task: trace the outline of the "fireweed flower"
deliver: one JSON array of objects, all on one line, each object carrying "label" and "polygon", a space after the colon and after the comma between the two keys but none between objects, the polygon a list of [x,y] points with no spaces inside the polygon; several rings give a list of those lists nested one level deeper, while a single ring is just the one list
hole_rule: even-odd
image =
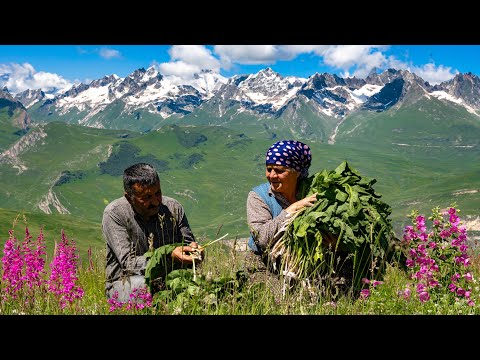
[{"label": "fireweed flower", "polygon": [[46,253],[43,234],[43,229],[40,229],[40,233],[35,244],[31,241],[32,237],[29,233],[28,228],[26,228],[26,234],[24,242],[22,244],[22,250],[25,267],[25,273],[23,277],[24,282],[27,286],[33,296],[34,291],[42,286],[45,273],[44,267],[45,263],[44,257]]},{"label": "fireweed flower", "polygon": [[123,307],[124,303],[119,301],[118,300],[118,291],[115,291],[112,297],[113,298],[108,299],[108,303],[112,306],[110,306],[109,311],[112,312]]},{"label": "fireweed flower", "polygon": [[148,290],[146,286],[142,288],[134,288],[129,296],[130,298],[128,302],[118,302],[118,294],[117,290],[113,295],[107,302],[111,305],[109,309],[110,312],[123,309],[125,304],[125,310],[129,311],[140,310],[144,309],[146,307],[152,307],[152,296]]},{"label": "fireweed flower", "polygon": [[369,286],[365,288],[360,291],[360,298],[363,299],[367,299],[371,294],[370,288],[374,288],[378,286],[384,283],[381,281],[375,280],[371,280],[367,278],[362,278],[361,281],[365,284]]},{"label": "fireweed flower", "polygon": [[368,298],[370,294],[370,290],[367,288],[365,288],[360,291],[360,298],[362,299],[366,299]]},{"label": "fireweed flower", "polygon": [[406,265],[410,273],[410,279],[415,281],[415,288],[419,300],[423,303],[440,296],[445,293],[449,294],[452,302],[463,300],[470,306],[476,305],[472,297],[475,280],[468,268],[471,262],[468,254],[467,233],[466,227],[462,226],[461,218],[456,214],[460,211],[453,206],[441,212],[438,206],[432,210],[432,215],[427,219],[432,221],[432,230],[428,233],[424,216],[418,214],[418,210],[413,210],[409,217],[412,219],[413,226],[406,226],[404,230],[403,243],[407,250],[407,255]]},{"label": "fireweed flower", "polygon": [[16,238],[13,234],[13,230],[9,230],[9,237],[4,246],[4,255],[2,258],[2,267],[3,271],[2,278],[3,285],[2,294],[2,298],[7,301],[9,298],[16,299],[17,297],[17,292],[23,288],[23,278],[22,274],[23,266],[23,261],[21,249]]},{"label": "fireweed flower", "polygon": [[75,243],[73,241],[69,242],[62,229],[62,239],[55,249],[55,254],[50,265],[51,269],[51,274],[48,283],[48,291],[59,297],[60,305],[62,309],[72,302],[76,299],[81,299],[84,293],[83,289],[75,284],[78,279],[76,273],[76,265],[78,258],[76,251]]},{"label": "fireweed flower", "polygon": [[23,291],[24,300],[27,304],[35,296],[35,292],[41,288],[44,282],[43,278],[45,274],[44,266],[45,262],[44,257],[46,253],[43,235],[43,229],[40,230],[40,234],[34,243],[27,227],[26,227],[24,240],[20,245],[17,239],[13,235],[13,230],[9,231],[10,236],[4,246],[4,255],[2,259],[3,269],[2,280],[4,284],[2,297],[6,301],[9,297],[16,299],[20,291]]}]

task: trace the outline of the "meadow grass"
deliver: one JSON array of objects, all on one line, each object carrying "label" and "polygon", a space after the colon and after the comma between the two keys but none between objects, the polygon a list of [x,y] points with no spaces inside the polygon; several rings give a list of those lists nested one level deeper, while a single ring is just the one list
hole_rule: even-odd
[{"label": "meadow grass", "polygon": [[[232,289],[229,293],[217,298],[211,298],[209,302],[203,297],[191,296],[180,302],[173,299],[156,306],[152,306],[141,309],[129,309],[123,308],[110,311],[111,307],[106,298],[104,290],[105,281],[105,250],[92,250],[87,256],[80,256],[77,265],[77,285],[83,289],[83,296],[62,308],[55,296],[43,287],[34,290],[34,297],[28,290],[18,292],[17,299],[0,298],[0,314],[5,315],[176,315],[397,315],[455,315],[480,314],[480,291],[476,282],[480,274],[480,257],[478,253],[471,253],[471,270],[475,282],[472,297],[476,305],[470,306],[461,302],[452,303],[448,295],[449,290],[445,289],[445,296],[438,296],[435,301],[421,302],[414,294],[408,300],[399,295],[411,280],[402,268],[394,264],[387,266],[382,284],[370,289],[370,296],[366,298],[343,295],[335,297],[327,296],[314,296],[302,286],[297,287],[295,291],[289,292],[278,302],[265,284],[247,282],[244,286]],[[196,270],[199,275],[207,275],[211,277],[230,276],[243,269],[243,261],[246,249],[234,245],[235,239],[218,242],[206,248],[204,261]],[[5,281],[1,281],[0,288],[2,295],[5,288]],[[48,274],[48,262],[44,266]],[[200,239],[201,243],[207,239]]]}]

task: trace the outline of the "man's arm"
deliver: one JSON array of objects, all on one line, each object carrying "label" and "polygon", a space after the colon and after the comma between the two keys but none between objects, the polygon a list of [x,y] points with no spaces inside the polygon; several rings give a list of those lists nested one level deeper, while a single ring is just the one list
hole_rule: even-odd
[{"label": "man's arm", "polygon": [[128,270],[129,273],[136,274],[143,274],[146,266],[146,260],[144,256],[136,254],[136,242],[138,241],[135,230],[133,228],[128,222],[134,220],[116,211],[114,211],[119,209],[105,209],[102,222],[102,228],[104,237],[108,245],[114,254],[120,265],[123,270]]},{"label": "man's arm", "polygon": [[175,220],[178,232],[174,232],[176,238],[173,242],[183,242],[186,244],[190,244],[191,242],[195,242],[195,238],[191,229],[186,215],[183,207],[178,200],[173,198],[164,196],[163,198],[164,204],[168,208]]},{"label": "man's arm", "polygon": [[195,239],[193,233],[191,229],[186,215],[184,211],[183,207],[180,206],[179,213],[179,228],[185,242],[185,243],[190,244],[191,242],[195,242]]}]

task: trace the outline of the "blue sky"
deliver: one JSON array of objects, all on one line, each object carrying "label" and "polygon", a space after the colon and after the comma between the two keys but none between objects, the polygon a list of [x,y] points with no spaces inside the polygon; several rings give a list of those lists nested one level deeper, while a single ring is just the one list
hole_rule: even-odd
[{"label": "blue sky", "polygon": [[13,93],[40,88],[46,91],[68,88],[74,84],[82,82],[87,84],[106,75],[116,74],[120,77],[126,77],[136,69],[154,66],[165,76],[173,76],[179,79],[188,79],[202,69],[209,69],[225,77],[230,77],[234,75],[255,73],[264,68],[269,67],[283,76],[293,76],[307,78],[316,73],[332,73],[342,77],[365,78],[374,66],[381,71],[388,68],[405,69],[413,72],[432,84],[436,84],[451,79],[458,73],[471,72],[480,76],[480,45],[223,45],[40,45],[0,45],[0,87],[6,86]]}]

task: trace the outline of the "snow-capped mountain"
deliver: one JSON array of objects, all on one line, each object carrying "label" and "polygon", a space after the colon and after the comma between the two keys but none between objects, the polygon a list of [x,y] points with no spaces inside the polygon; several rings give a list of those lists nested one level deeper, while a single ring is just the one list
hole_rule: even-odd
[{"label": "snow-capped mountain", "polygon": [[28,90],[13,97],[22,102],[35,122],[45,122],[59,120],[91,127],[119,129],[146,130],[157,128],[165,120],[173,116],[175,120],[200,111],[218,119],[231,111],[237,115],[243,113],[253,116],[278,118],[288,116],[298,116],[298,109],[307,104],[313,113],[334,123],[338,123],[351,114],[360,111],[382,112],[407,104],[412,104],[422,98],[437,99],[463,107],[478,116],[480,107],[480,80],[474,73],[458,74],[452,80],[433,86],[410,71],[390,69],[378,74],[375,69],[364,79],[342,78],[334,74],[316,73],[308,78],[283,77],[268,67],[255,74],[237,75],[227,79],[209,70],[203,70],[191,79],[182,83],[177,79],[165,76],[158,72],[155,67],[137,69],[124,79],[112,74],[87,84],[77,84],[63,93],[52,97],[39,90]]}]

